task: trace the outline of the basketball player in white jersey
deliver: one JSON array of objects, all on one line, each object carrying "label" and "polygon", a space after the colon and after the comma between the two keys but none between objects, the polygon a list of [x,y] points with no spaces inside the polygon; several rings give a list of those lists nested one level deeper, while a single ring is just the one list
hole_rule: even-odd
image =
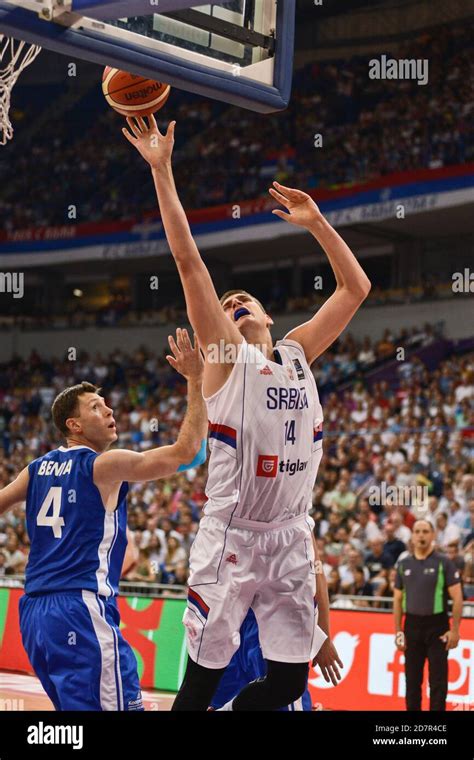
[{"label": "basketball player in white jersey", "polygon": [[195,244],[174,184],[172,161],[175,122],[161,135],[152,116],[147,123],[141,118],[127,121],[131,134],[124,128],[123,133],[151,166],[165,232],[182,281],[189,318],[206,357],[203,386],[210,424],[210,461],[204,517],[191,553],[188,604],[184,619],[190,656],[185,678],[173,710],[205,710],[230,659],[239,646],[239,630],[250,607],[256,615],[263,655],[267,662],[267,676],[248,685],[224,710],[275,710],[297,700],[304,693],[309,665],[326,637],[317,624],[318,612],[315,602],[315,575],[312,525],[307,513],[312,502],[312,491],[322,454],[322,411],[310,366],[339,336],[370,292],[370,282],[353,254],[307,194],[275,183],[269,193],[288,211],[274,210],[275,215],[312,233],[328,257],[337,282],[334,293],[312,319],[292,330],[274,346],[270,330],[273,321],[259,301],[243,290],[228,291],[219,301],[211,278]]}]

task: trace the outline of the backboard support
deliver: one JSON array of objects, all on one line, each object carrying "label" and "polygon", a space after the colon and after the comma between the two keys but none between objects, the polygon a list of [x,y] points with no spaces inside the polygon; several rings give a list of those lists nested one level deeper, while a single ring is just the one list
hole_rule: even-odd
[{"label": "backboard support", "polygon": [[[104,66],[109,65],[168,83],[175,87],[263,113],[279,111],[287,107],[291,93],[294,46],[295,0],[224,0],[220,2],[203,4],[196,0],[55,0],[0,0],[0,33],[38,45],[64,55],[85,59]],[[160,13],[150,13],[150,7],[160,9]]]}]

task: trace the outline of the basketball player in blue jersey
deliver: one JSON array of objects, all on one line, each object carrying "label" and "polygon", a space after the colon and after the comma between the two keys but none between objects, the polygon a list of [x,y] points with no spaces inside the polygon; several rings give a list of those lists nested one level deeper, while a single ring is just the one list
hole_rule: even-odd
[{"label": "basketball player in blue jersey", "polygon": [[0,491],[0,514],[26,500],[26,520],[31,546],[26,572],[25,594],[20,600],[20,624],[23,642],[31,663],[56,710],[130,711],[143,709],[136,660],[132,650],[121,634],[116,597],[127,544],[127,500],[128,482],[154,481],[202,463],[206,457],[207,415],[202,395],[202,360],[197,342],[192,346],[186,330],[177,330],[177,341],[169,337],[172,353],[167,359],[188,381],[188,407],[176,443],[140,453],[121,449],[107,450],[118,439],[113,413],[94,385],[86,382],[66,389],[56,398],[52,407],[52,417],[66,444],[34,461],[9,485]]},{"label": "basketball player in blue jersey", "polygon": [[273,214],[310,232],[326,254],[336,280],[335,291],[311,320],[297,327],[274,345],[270,330],[273,321],[259,301],[246,291],[232,290],[219,299],[208,270],[199,253],[177,193],[172,168],[175,122],[170,124],[165,136],[160,133],[153,118],[130,120],[123,134],[151,166],[163,224],[185,293],[188,317],[205,354],[203,389],[210,425],[210,456],[204,515],[191,552],[188,603],[183,621],[186,627],[189,658],[184,680],[174,704],[174,710],[206,710],[226,668],[240,644],[240,629],[250,607],[255,614],[263,656],[267,662],[267,677],[250,683],[221,709],[239,711],[276,710],[298,700],[306,689],[308,666],[321,649],[332,663],[336,656],[326,631],[318,623],[319,610],[314,600],[315,564],[311,522],[308,517],[314,483],[322,456],[323,414],[311,364],[339,337],[370,292],[370,282],[348,246],[326,220],[309,194],[274,183],[269,194],[288,211],[274,210]]}]

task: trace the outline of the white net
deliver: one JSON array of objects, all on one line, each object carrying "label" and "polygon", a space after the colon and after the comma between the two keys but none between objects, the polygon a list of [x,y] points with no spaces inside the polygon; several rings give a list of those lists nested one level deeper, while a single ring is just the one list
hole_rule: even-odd
[{"label": "white net", "polygon": [[13,128],[9,117],[11,93],[14,86],[19,76],[23,70],[33,62],[41,50],[40,46],[35,45],[13,39],[0,34],[0,145],[5,145],[13,136]]}]

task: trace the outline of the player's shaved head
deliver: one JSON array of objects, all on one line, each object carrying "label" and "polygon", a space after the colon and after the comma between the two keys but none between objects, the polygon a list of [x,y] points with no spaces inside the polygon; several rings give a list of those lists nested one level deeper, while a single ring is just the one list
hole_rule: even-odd
[{"label": "player's shaved head", "polygon": [[266,313],[266,310],[260,301],[255,297],[246,291],[244,290],[230,290],[225,293],[220,299],[221,304],[223,307],[225,303],[230,297],[238,295],[242,295],[247,297],[256,302],[261,308],[264,313]]},{"label": "player's shaved head", "polygon": [[68,436],[70,432],[65,422],[71,417],[78,416],[79,410],[79,397],[87,393],[98,393],[101,389],[88,382],[84,381],[81,383],[70,387],[61,392],[54,401],[52,407],[52,417],[55,426],[64,437]]}]

